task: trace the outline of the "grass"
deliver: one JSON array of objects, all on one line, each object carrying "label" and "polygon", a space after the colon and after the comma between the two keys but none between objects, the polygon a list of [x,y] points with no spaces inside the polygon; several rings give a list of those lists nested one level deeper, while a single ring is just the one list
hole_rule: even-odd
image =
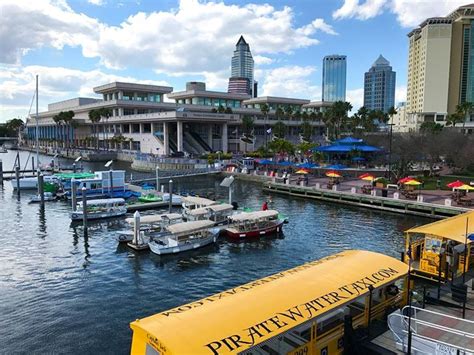
[{"label": "grass", "polygon": [[441,182],[441,190],[452,190],[446,186],[447,184],[457,180],[459,179],[465,183],[469,184],[470,181],[474,181],[474,176],[467,176],[463,177],[453,176],[426,177],[421,176],[417,176],[417,180],[421,182],[424,182],[424,186],[423,189],[426,190],[436,190],[437,188],[437,181],[440,180]]}]

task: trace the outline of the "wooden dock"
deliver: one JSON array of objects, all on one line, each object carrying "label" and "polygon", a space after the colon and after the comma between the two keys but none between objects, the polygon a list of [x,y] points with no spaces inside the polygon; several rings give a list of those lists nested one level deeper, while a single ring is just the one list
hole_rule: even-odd
[{"label": "wooden dock", "polygon": [[440,219],[471,211],[472,209],[454,206],[447,206],[439,204],[421,202],[377,196],[341,191],[337,191],[305,186],[299,186],[273,182],[266,182],[263,187],[263,191],[282,194],[309,199],[331,202],[353,206],[385,211]]}]

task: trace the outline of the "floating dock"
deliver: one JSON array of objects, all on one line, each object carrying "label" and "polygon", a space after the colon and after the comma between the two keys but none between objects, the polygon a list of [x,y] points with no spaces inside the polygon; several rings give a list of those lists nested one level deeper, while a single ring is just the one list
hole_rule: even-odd
[{"label": "floating dock", "polygon": [[314,187],[298,186],[273,182],[264,183],[263,191],[270,192],[309,199],[318,200],[378,210],[440,219],[471,211],[472,209],[454,206],[448,206],[437,204],[413,201],[384,197],[348,192],[323,189],[318,189]]}]

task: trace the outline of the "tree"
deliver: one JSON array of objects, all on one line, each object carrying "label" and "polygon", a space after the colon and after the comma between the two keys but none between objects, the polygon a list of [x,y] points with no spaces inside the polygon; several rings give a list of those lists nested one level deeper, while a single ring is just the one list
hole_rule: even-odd
[{"label": "tree", "polygon": [[66,143],[66,147],[69,148],[70,146],[70,132],[71,124],[75,115],[74,111],[70,110],[71,111],[62,112],[61,111],[59,115],[61,116],[62,120],[63,121],[67,131]]},{"label": "tree", "polygon": [[446,122],[446,126],[451,126],[455,127],[456,124],[464,122],[464,117],[460,114],[456,112],[457,113],[452,114],[447,116]]},{"label": "tree", "polygon": [[393,123],[393,116],[397,114],[398,113],[396,109],[393,106],[389,108],[388,112],[388,116],[391,123]]},{"label": "tree", "polygon": [[472,114],[474,110],[474,104],[470,102],[464,102],[462,103],[457,105],[456,108],[456,113],[460,114],[462,118],[462,129],[463,133],[467,133],[465,131],[465,123],[468,115]]},{"label": "tree", "polygon": [[279,105],[275,111],[275,115],[277,119],[278,120],[282,119],[285,115],[284,111],[283,110]]},{"label": "tree", "polygon": [[286,132],[287,128],[285,124],[281,121],[278,121],[273,125],[272,130],[273,135],[279,139],[284,139]]},{"label": "tree", "polygon": [[285,116],[286,116],[289,121],[292,118],[293,114],[293,110],[291,106],[290,105],[286,105],[284,109]]},{"label": "tree", "polygon": [[18,137],[19,133],[20,129],[22,129],[24,126],[24,122],[20,119],[18,118],[14,118],[6,122],[5,126],[6,126],[7,131],[12,132],[10,133]]},{"label": "tree", "polygon": [[348,112],[352,110],[352,106],[349,102],[337,101],[333,105],[328,108],[323,117],[323,121],[327,127],[328,137],[333,138],[338,138],[340,134],[340,130],[343,123],[347,121],[347,116]]},{"label": "tree", "polygon": [[88,116],[93,125],[94,136],[95,140],[95,148],[98,149],[98,135],[97,128],[96,124],[101,121],[101,116],[99,110],[95,109],[93,109],[89,111]]},{"label": "tree", "polygon": [[260,110],[264,117],[264,128],[265,146],[265,151],[267,148],[267,129],[266,124],[268,116],[269,108],[269,106],[265,103],[264,103],[260,105]]},{"label": "tree", "polygon": [[275,153],[284,154],[294,154],[294,145],[290,142],[284,139],[276,139],[272,141],[271,141],[268,146],[271,151]]},{"label": "tree", "polygon": [[214,106],[211,110],[212,113],[217,113],[218,112],[216,108]]},{"label": "tree", "polygon": [[316,114],[313,110],[309,115],[310,120],[313,122],[315,122],[318,118],[318,114]]},{"label": "tree", "polygon": [[104,141],[105,141],[107,150],[108,150],[108,119],[112,116],[112,112],[110,108],[102,108],[97,111],[99,112],[98,114],[100,118],[105,118],[106,124],[104,127],[103,131]]},{"label": "tree", "polygon": [[225,113],[225,108],[221,105],[219,105],[217,109],[217,112],[220,113]]},{"label": "tree", "polygon": [[312,133],[313,129],[310,123],[308,118],[304,119],[300,127],[300,134],[302,138],[303,142],[309,142],[311,141]]},{"label": "tree", "polygon": [[[53,116],[53,121],[56,123],[57,127],[57,132],[56,137],[57,143],[59,142],[60,132],[60,128],[63,120],[63,116],[62,113],[64,112],[61,112]],[[58,146],[55,147],[58,148]]]},{"label": "tree", "polygon": [[293,113],[293,118],[296,120],[300,120],[301,116],[301,112],[298,110],[294,112]]},{"label": "tree", "polygon": [[79,126],[79,122],[76,120],[72,120],[70,124],[70,126],[73,130],[73,142],[75,142],[77,137],[76,132],[76,130]]},{"label": "tree", "polygon": [[[250,116],[245,114],[242,118],[242,122],[243,134],[245,138],[249,139],[253,139],[254,119]],[[245,151],[247,151],[247,141],[245,141]]]},{"label": "tree", "polygon": [[443,130],[443,126],[440,124],[433,122],[432,122],[426,121],[428,122],[423,122],[420,127],[420,133],[428,133],[435,134],[439,133]]},{"label": "tree", "polygon": [[231,107],[226,107],[224,113],[228,114],[232,114],[233,112],[233,111]]}]

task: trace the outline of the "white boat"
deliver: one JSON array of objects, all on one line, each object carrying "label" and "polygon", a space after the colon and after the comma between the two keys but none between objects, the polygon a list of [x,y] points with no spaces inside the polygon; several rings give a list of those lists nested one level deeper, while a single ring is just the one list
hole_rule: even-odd
[{"label": "white boat", "polygon": [[[181,205],[182,203],[182,197],[179,195],[172,194],[172,204],[175,205]],[[169,193],[163,193],[161,196],[163,201],[165,202],[169,202]]]},{"label": "white boat", "polygon": [[[143,216],[140,217],[140,237],[145,240],[147,237],[149,242],[154,236],[158,236],[166,231],[166,227],[172,224],[182,222],[182,218],[181,214],[175,213],[171,213],[167,214],[159,214]],[[120,243],[125,243],[132,242],[134,234],[133,228],[135,224],[134,218],[127,218],[126,222],[132,226],[132,230],[120,231],[118,232],[117,241]]]},{"label": "white boat", "polygon": [[189,214],[192,210],[201,208],[206,207],[217,204],[217,202],[212,200],[200,197],[192,196],[184,196],[186,197],[182,197],[182,201],[183,217],[187,219]]},{"label": "white boat", "polygon": [[[55,201],[57,198],[53,193],[49,192],[44,192],[44,201]],[[32,197],[31,198],[29,202],[30,203],[40,203],[41,201],[41,197],[39,194]]]},{"label": "white boat", "polygon": [[215,204],[205,207],[189,210],[184,216],[187,221],[194,221],[203,220],[207,219],[213,221],[215,225],[224,224],[228,222],[228,217],[234,214],[234,206],[225,203],[223,204]]},{"label": "white boat", "polygon": [[[76,179],[77,191],[78,196],[80,196],[82,187],[86,187],[88,195],[101,195],[106,194],[110,192],[110,171],[94,171],[94,177],[90,178],[80,179]],[[112,170],[112,187],[114,192],[121,191],[125,191],[127,187],[125,180],[125,170]],[[64,187],[67,191],[71,189],[71,179],[63,181]]]},{"label": "white boat", "polygon": [[218,228],[211,228],[214,226],[214,222],[209,220],[200,220],[202,221],[186,222],[180,223],[168,226],[166,228],[169,233],[162,237],[156,238],[149,242],[149,247],[152,252],[159,255],[174,254],[186,251],[197,249],[216,242],[220,231]]},{"label": "white boat", "polygon": [[[38,178],[36,177],[24,177],[19,179],[20,185],[20,190],[37,189],[38,189]],[[43,180],[46,183],[59,183],[59,180],[53,175],[44,175]],[[11,182],[13,189],[17,189],[17,180],[12,178]]]},{"label": "white boat", "polygon": [[[125,200],[121,198],[112,198],[108,199],[87,200],[87,219],[90,220],[102,219],[106,218],[122,216],[127,213],[127,208],[125,204]],[[78,202],[76,211],[71,212],[70,216],[73,221],[79,221],[83,219],[83,205],[82,201]]]}]

